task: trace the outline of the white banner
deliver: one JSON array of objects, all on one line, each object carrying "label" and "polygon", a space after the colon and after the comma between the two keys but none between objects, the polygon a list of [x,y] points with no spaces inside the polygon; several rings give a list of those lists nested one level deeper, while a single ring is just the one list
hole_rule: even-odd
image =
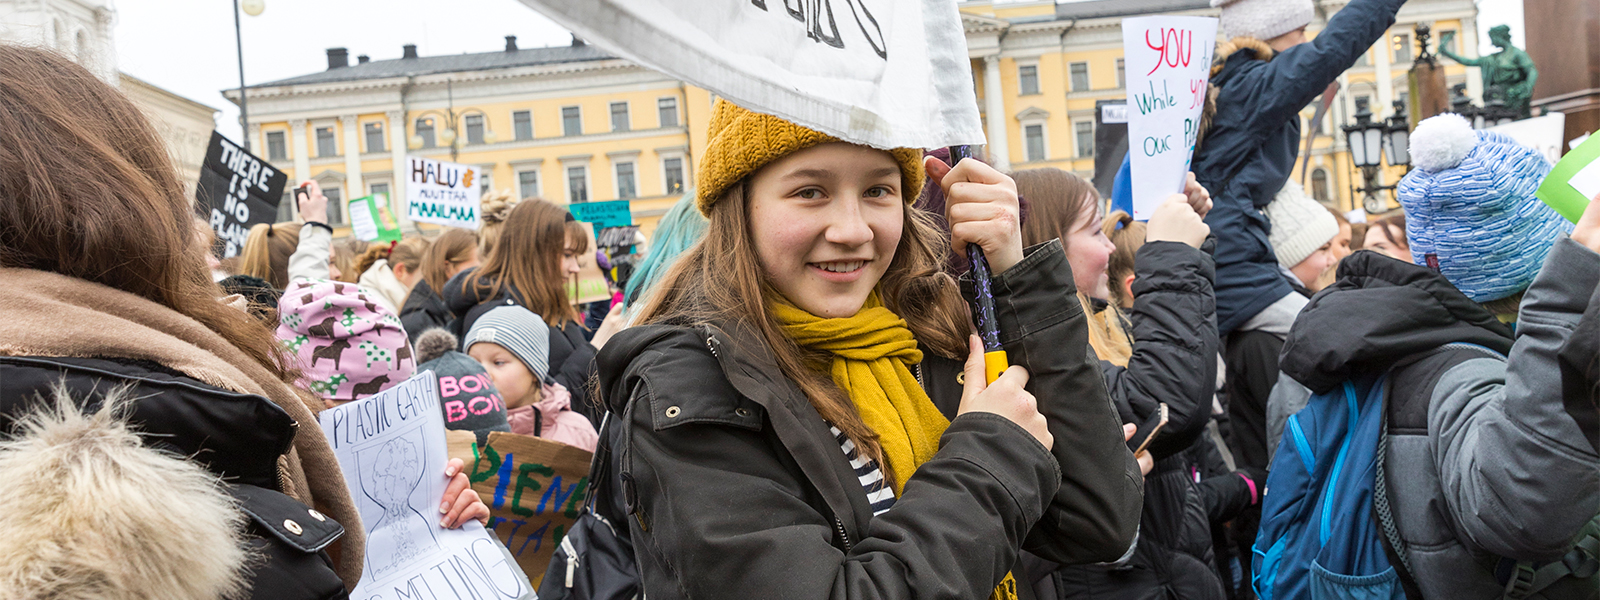
[{"label": "white banner", "polygon": [[431,223],[472,230],[479,229],[480,194],[478,169],[472,166],[442,162],[420,157],[407,156],[408,183],[406,189],[408,218],[413,221]]},{"label": "white banner", "polygon": [[779,116],[799,124],[853,142],[881,148],[921,148],[984,143],[985,138],[978,113],[964,32],[955,0],[521,0],[528,5],[607,51],[706,89],[746,108]]},{"label": "white banner", "polygon": [[1515,121],[1508,124],[1493,127],[1488,130],[1509,136],[1519,144],[1532,148],[1543,154],[1551,165],[1556,164],[1564,154],[1562,146],[1564,135],[1565,115],[1559,111],[1544,116]]},{"label": "white banner", "polygon": [[1217,18],[1202,17],[1156,16],[1124,19],[1122,25],[1127,76],[1129,133],[1128,142],[1131,166],[1133,215],[1136,220],[1147,220],[1166,197],[1182,192],[1190,164],[1209,83],[1209,70],[1215,45]]}]

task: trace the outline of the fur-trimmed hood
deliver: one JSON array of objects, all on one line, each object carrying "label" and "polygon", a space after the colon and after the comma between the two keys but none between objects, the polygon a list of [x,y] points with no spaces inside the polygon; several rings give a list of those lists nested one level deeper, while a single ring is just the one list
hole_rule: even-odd
[{"label": "fur-trimmed hood", "polygon": [[208,600],[238,596],[243,584],[243,568],[248,558],[243,538],[245,517],[217,478],[197,463],[145,446],[122,418],[131,401],[129,388],[115,388],[92,414],[83,414],[64,387],[56,387],[53,402],[41,401],[37,410],[17,420],[16,438],[0,443],[0,478],[8,487],[0,499],[0,593],[5,599],[98,600],[130,600],[154,598]]}]

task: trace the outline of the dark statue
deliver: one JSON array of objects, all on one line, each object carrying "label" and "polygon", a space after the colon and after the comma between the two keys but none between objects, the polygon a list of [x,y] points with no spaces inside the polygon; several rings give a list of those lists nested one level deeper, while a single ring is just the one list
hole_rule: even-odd
[{"label": "dark statue", "polygon": [[1530,117],[1530,102],[1534,86],[1538,77],[1538,72],[1533,61],[1525,51],[1512,45],[1509,26],[1499,25],[1489,29],[1490,42],[1501,50],[1493,54],[1474,59],[1462,57],[1447,48],[1455,32],[1447,32],[1440,38],[1439,53],[1464,65],[1480,67],[1487,97],[1499,97],[1507,108],[1515,111],[1519,118]]}]

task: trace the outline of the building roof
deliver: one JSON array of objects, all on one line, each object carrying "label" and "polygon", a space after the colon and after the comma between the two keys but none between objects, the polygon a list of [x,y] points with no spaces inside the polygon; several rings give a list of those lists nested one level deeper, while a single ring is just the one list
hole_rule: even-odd
[{"label": "building roof", "polygon": [[1082,2],[1062,3],[1056,5],[1056,19],[1084,19],[1133,16],[1138,15],[1177,12],[1210,8],[1210,0],[1094,0]]},{"label": "building roof", "polygon": [[595,46],[586,44],[574,46],[559,46],[450,55],[374,60],[300,76],[247,86],[251,88],[342,82],[456,72],[498,69],[562,63],[604,60],[617,58]]}]

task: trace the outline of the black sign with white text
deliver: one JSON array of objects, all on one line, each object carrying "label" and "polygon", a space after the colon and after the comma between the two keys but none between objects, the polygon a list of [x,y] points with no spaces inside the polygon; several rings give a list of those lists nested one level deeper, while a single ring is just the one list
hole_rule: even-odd
[{"label": "black sign with white text", "polygon": [[288,175],[214,131],[196,186],[197,210],[216,233],[221,258],[237,256],[242,249],[250,228],[255,224],[272,223],[276,220],[278,207]]}]

